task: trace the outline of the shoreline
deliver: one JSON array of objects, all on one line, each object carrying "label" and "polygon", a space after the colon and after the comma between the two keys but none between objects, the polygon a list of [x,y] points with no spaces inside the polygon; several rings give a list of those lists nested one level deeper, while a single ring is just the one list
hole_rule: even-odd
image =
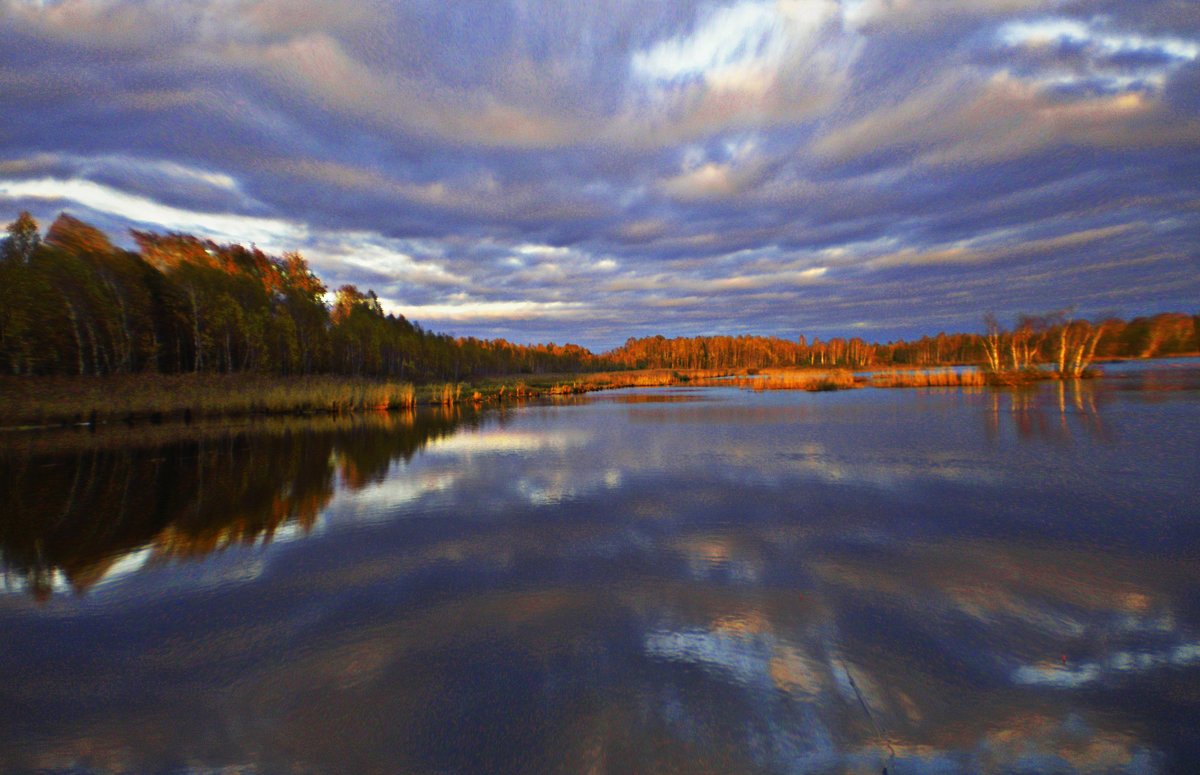
[{"label": "shoreline", "polygon": [[977,388],[1012,388],[1060,378],[1056,373],[1041,371],[987,373],[973,364],[931,367],[896,367],[856,371],[844,368],[764,369],[652,369],[568,374],[516,375],[467,381],[423,384],[365,378],[314,375],[287,377],[246,374],[152,374],[105,376],[0,377],[0,431],[28,431],[57,428],[95,428],[102,425],[130,425],[182,423],[218,418],[333,415],[410,410],[424,406],[487,405],[632,387],[735,385],[746,389],[824,391],[865,388],[946,387]]},{"label": "shoreline", "polygon": [[418,385],[408,382],[323,375],[288,377],[241,374],[209,374],[89,376],[0,377],[0,431],[26,431],[61,428],[93,428],[105,425],[159,425],[222,418],[339,415],[351,413],[405,411],[420,407],[473,406],[480,407],[513,401],[577,394],[624,387],[670,386],[719,375],[716,371],[685,375],[680,370],[645,370],[641,371],[570,374],[516,375],[474,381],[442,382]]}]

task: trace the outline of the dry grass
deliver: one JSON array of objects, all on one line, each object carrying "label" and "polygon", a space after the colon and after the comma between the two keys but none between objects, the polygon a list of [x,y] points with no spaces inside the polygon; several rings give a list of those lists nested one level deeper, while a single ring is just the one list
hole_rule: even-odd
[{"label": "dry grass", "polygon": [[712,386],[737,387],[759,391],[789,390],[810,391],[830,391],[863,387],[864,381],[849,371],[842,369],[831,370],[793,369],[754,369],[735,374],[728,372],[716,372],[695,377],[692,381],[699,385]]},{"label": "dry grass", "polygon": [[935,369],[937,370],[893,371],[873,374],[870,378],[870,385],[874,387],[888,388],[899,387],[978,387],[986,384],[986,375],[978,370],[969,370],[957,371],[950,369]]},{"label": "dry grass", "polygon": [[838,390],[866,386],[885,387],[979,386],[986,384],[989,376],[977,371],[893,371],[860,378],[846,370],[766,370],[753,376],[722,370],[647,370],[564,375],[516,376],[472,384],[459,382],[415,386],[411,383],[335,376],[290,377],[204,374],[162,375],[153,374],[105,377],[0,377],[0,427],[53,426],[87,423],[126,422],[136,423],[254,415],[311,414],[400,410],[422,405],[453,406],[570,395],[617,388],[720,384],[760,390]]},{"label": "dry grass", "polygon": [[862,385],[850,371],[837,370],[829,372],[815,372],[799,371],[778,373],[772,372],[750,381],[750,386],[756,391],[779,390],[828,391],[851,389]]},{"label": "dry grass", "polygon": [[1057,372],[1033,368],[1014,371],[1009,370],[994,372],[987,372],[982,375],[988,385],[999,387],[1022,387],[1029,386],[1042,381],[1060,378]]},{"label": "dry grass", "polygon": [[728,370],[708,369],[647,369],[632,371],[605,372],[583,375],[579,378],[584,390],[611,389],[633,387],[652,387],[675,386],[730,376],[732,372]]},{"label": "dry grass", "polygon": [[256,415],[337,413],[410,409],[418,405],[449,406],[529,399],[549,395],[568,395],[615,387],[679,384],[690,379],[676,372],[666,371],[504,378],[476,384],[456,382],[416,386],[411,383],[335,376],[284,377],[242,374],[131,375],[104,377],[0,377],[0,427],[56,426],[89,423],[142,423]]},{"label": "dry grass", "polygon": [[413,407],[421,398],[412,384],[326,376],[285,378],[250,375],[140,375],[82,378],[61,377],[0,379],[0,426],[49,425],[89,422],[163,420],[259,414],[300,414],[403,409]]}]

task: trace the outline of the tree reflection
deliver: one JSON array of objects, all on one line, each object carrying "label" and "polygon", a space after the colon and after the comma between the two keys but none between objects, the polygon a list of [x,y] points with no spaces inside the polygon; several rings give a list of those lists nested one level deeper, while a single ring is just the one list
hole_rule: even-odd
[{"label": "tree reflection", "polygon": [[471,410],[450,408],[427,412],[272,422],[237,427],[219,426],[164,430],[159,436],[140,428],[135,440],[120,433],[96,436],[80,433],[41,438],[0,450],[0,501],[7,505],[0,519],[0,552],[8,585],[26,589],[41,600],[51,596],[59,577],[79,595],[104,578],[123,557],[148,548],[151,562],[200,557],[231,546],[270,541],[284,525],[294,525],[307,534],[338,486],[355,490],[383,478],[395,460],[408,461],[431,440],[451,435],[460,424],[478,422]]},{"label": "tree reflection", "polygon": [[1096,382],[1087,380],[1057,380],[1047,386],[1039,386],[1033,389],[1024,388],[988,391],[985,424],[987,438],[996,440],[1005,434],[1005,429],[1010,426],[1021,440],[1043,439],[1053,442],[1067,442],[1080,432],[1094,438],[1104,438],[1107,431],[1098,408]]}]

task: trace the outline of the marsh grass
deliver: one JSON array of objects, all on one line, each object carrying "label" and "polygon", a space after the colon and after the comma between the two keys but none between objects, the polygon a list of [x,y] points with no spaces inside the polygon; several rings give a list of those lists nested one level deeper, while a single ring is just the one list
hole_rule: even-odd
[{"label": "marsh grass", "polygon": [[0,378],[0,426],[53,425],[113,422],[157,422],[240,415],[333,413],[406,409],[415,406],[421,398],[412,384],[340,377],[318,376],[285,378],[249,375],[214,375],[206,374],[166,375],[139,375],[81,378],[76,377]]},{"label": "marsh grass", "polygon": [[720,385],[762,390],[834,391],[861,387],[945,387],[1008,384],[980,371],[929,370],[880,372],[866,377],[846,370],[801,370],[769,369],[736,372],[720,370],[649,369],[645,370],[571,374],[522,375],[472,382],[419,384],[334,376],[278,377],[274,376],[201,374],[166,375],[152,374],[103,377],[0,377],[0,428],[61,426],[123,422],[135,424],[198,420],[202,418],[268,415],[298,415],[407,410],[419,406],[450,407],[560,397],[619,388]]},{"label": "marsh grass", "polygon": [[851,389],[862,385],[850,371],[836,370],[828,372],[811,372],[801,371],[776,373],[776,372],[767,373],[752,380],[750,386],[757,391],[780,390],[799,390],[817,392]]},{"label": "marsh grass", "polygon": [[937,369],[933,370],[898,370],[871,374],[869,384],[873,387],[888,388],[911,387],[980,387],[987,384],[986,376],[981,370],[971,370]]},{"label": "marsh grass", "polygon": [[634,387],[652,387],[675,386],[694,383],[702,383],[706,381],[730,376],[735,373],[729,370],[711,369],[646,369],[633,371],[604,372],[582,375],[579,378],[582,390],[612,389]]},{"label": "marsh grass", "polygon": [[653,372],[617,372],[604,374],[519,376],[472,383],[456,382],[415,385],[411,383],[333,376],[278,377],[273,376],[201,374],[166,375],[152,374],[99,377],[0,377],[0,427],[40,427],[118,423],[136,424],[199,420],[203,418],[266,415],[297,415],[406,410],[418,406],[453,406],[569,395],[616,387],[674,385],[682,379],[678,373],[665,370]]},{"label": "marsh grass", "polygon": [[998,387],[1022,387],[1029,386],[1042,381],[1062,378],[1057,372],[1035,368],[1025,368],[1027,369],[1015,370],[989,371],[981,374],[986,384]]},{"label": "marsh grass", "polygon": [[829,370],[795,369],[748,369],[738,374],[720,373],[693,378],[696,383],[709,386],[716,385],[762,391],[790,390],[815,392],[840,390],[861,387],[866,383],[863,379],[844,369]]}]

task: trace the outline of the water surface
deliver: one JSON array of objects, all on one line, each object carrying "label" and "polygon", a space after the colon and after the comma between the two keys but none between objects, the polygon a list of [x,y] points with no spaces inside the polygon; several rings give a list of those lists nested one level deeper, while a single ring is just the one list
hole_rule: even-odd
[{"label": "water surface", "polygon": [[1195,368],[1178,367],[1076,384],[1047,383],[1031,391],[870,389],[830,393],[758,392],[728,387],[621,391],[479,414],[451,412],[299,422],[7,437],[0,458],[0,542],[5,568],[0,620],[0,772],[759,773],[1187,772],[1200,756],[1200,522],[1196,519],[1200,386]]}]

